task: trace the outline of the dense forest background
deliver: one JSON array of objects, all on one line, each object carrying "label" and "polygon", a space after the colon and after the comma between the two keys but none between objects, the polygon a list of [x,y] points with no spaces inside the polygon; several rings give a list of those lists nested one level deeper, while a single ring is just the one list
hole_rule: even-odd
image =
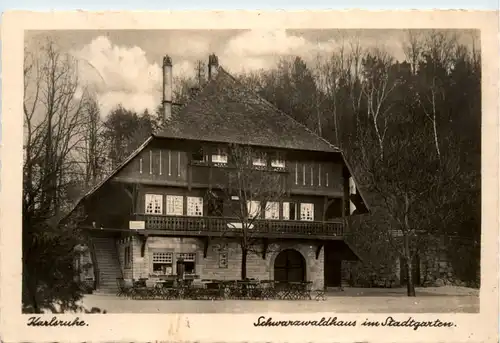
[{"label": "dense forest background", "polygon": [[[436,244],[445,246],[453,262],[457,280],[472,286],[479,286],[480,221],[481,83],[481,59],[478,40],[471,45],[462,45],[455,31],[408,31],[404,43],[405,61],[397,60],[382,48],[365,48],[355,39],[345,38],[335,52],[306,61],[298,56],[283,57],[272,69],[235,75],[239,81],[324,138],[342,149],[357,178],[358,186],[366,195],[372,214],[353,219],[349,239],[363,257],[363,263],[353,266],[354,280],[366,279],[369,273],[392,273],[391,265],[398,256],[409,263],[421,248]],[[103,114],[94,94],[81,86],[77,71],[77,60],[59,50],[54,42],[48,41],[38,54],[25,52],[25,66],[23,198],[23,302],[29,311],[39,311],[56,303],[63,308],[72,307],[79,296],[76,285],[72,284],[71,263],[76,252],[71,247],[86,241],[74,224],[78,218],[77,212],[63,222],[59,221],[83,194],[112,171],[153,132],[161,128],[160,111],[138,113],[118,105],[109,113]],[[188,102],[193,87],[202,87],[206,80],[205,63],[200,60],[195,77],[175,79],[174,102]]]}]

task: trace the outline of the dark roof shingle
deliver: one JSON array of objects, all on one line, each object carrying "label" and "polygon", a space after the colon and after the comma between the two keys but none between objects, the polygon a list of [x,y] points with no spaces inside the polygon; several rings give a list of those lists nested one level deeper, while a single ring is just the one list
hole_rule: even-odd
[{"label": "dark roof shingle", "polygon": [[248,90],[238,81],[223,69],[219,67],[218,75],[204,87],[197,96],[193,98],[183,107],[176,110],[172,118],[166,123],[165,128],[154,136],[160,137],[208,141],[215,142],[234,143],[290,149],[327,152],[339,152],[340,150],[320,137],[304,126],[253,92]]}]

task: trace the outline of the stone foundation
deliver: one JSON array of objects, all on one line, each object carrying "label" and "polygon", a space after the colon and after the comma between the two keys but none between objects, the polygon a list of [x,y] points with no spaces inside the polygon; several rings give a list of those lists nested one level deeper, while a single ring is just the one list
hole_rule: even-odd
[{"label": "stone foundation", "polygon": [[[201,279],[236,280],[241,279],[241,248],[237,242],[219,239],[211,240],[207,250],[207,257],[202,256],[204,248],[202,239],[192,238],[160,237],[151,237],[147,238],[143,256],[141,256],[141,239],[137,237],[131,237],[119,242],[119,250],[120,262],[125,278],[153,278],[151,257],[153,251],[173,252],[174,256],[179,253],[196,253],[195,273]],[[278,254],[285,249],[295,249],[304,257],[306,269],[306,281],[313,281],[313,289],[319,289],[324,287],[324,252],[322,248],[316,260],[316,246],[297,241],[285,241],[269,244],[267,253],[264,260],[261,251],[263,246],[255,246],[247,256],[247,277],[262,280],[274,280],[274,262]],[[124,254],[126,246],[131,246],[133,259],[130,267],[125,269]],[[221,254],[227,254],[227,265],[221,262]],[[173,274],[176,273],[174,260],[173,267]]]}]

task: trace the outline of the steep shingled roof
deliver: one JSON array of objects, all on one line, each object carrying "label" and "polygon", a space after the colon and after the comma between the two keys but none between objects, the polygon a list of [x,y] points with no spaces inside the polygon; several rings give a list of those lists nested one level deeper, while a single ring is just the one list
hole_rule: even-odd
[{"label": "steep shingled roof", "polygon": [[215,142],[234,143],[290,149],[326,152],[341,152],[338,148],[329,143],[255,93],[249,90],[220,66],[217,75],[193,98],[184,106],[177,110],[164,129],[155,135],[156,137],[201,140]]}]

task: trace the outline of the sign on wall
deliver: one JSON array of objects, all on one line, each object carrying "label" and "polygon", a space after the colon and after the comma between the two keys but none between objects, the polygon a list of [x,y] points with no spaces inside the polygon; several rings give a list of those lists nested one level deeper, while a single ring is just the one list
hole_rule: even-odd
[{"label": "sign on wall", "polygon": [[134,230],[144,230],[145,228],[145,221],[129,221],[129,229]]}]

